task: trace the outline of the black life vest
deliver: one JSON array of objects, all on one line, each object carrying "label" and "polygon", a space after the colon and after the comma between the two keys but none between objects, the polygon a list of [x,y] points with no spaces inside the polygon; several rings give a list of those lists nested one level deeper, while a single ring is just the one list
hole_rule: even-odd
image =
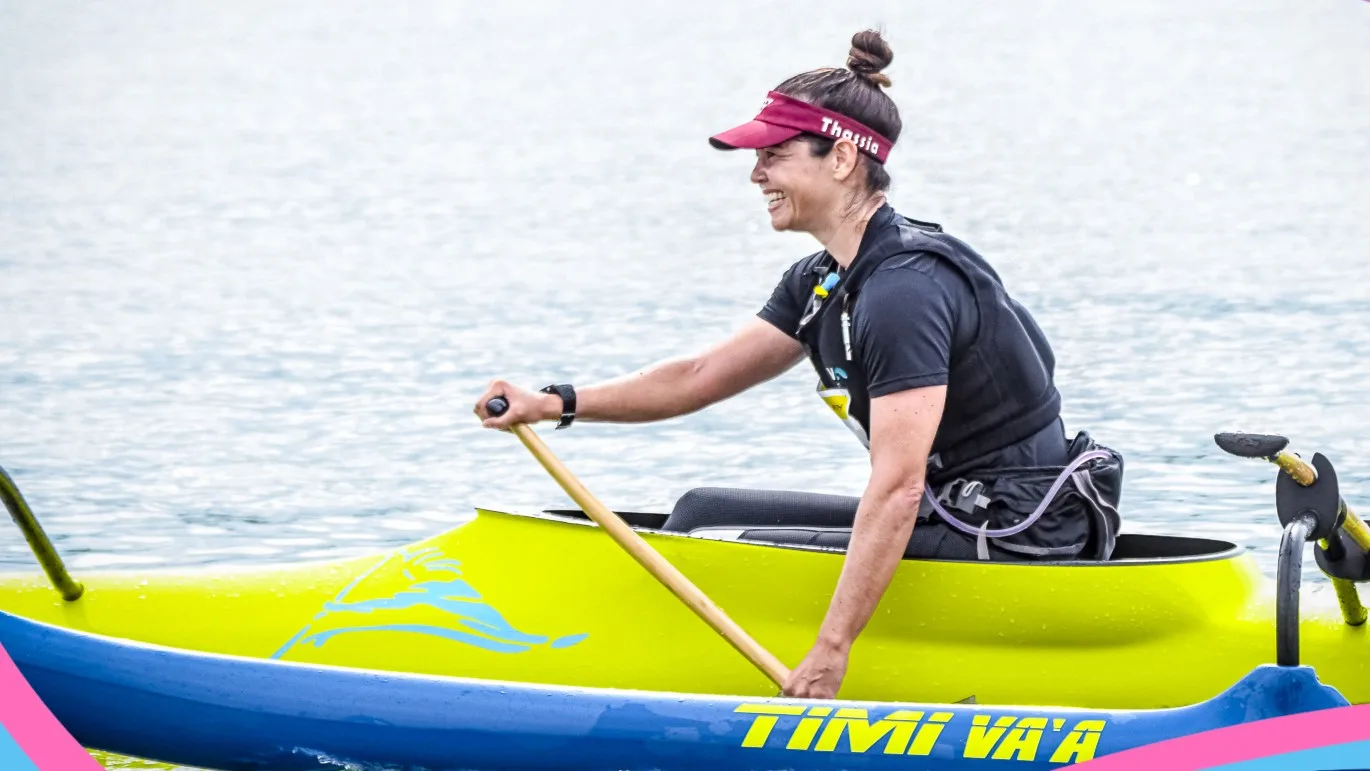
[{"label": "black life vest", "polygon": [[815,287],[838,278],[833,289],[813,295],[796,331],[820,379],[819,393],[866,445],[870,431],[868,381],[859,350],[852,342],[850,317],[862,287],[876,269],[892,258],[926,252],[945,260],[966,278],[975,296],[979,319],[978,328],[970,344],[952,351],[944,413],[933,444],[928,479],[935,484],[955,476],[978,457],[1029,438],[1059,418],[1061,398],[1053,382],[1054,356],[1042,332],[1027,310],[1008,295],[997,273],[979,254],[936,224],[908,219],[885,205],[872,217],[851,267],[843,272],[826,253],[810,270]]},{"label": "black life vest", "polygon": [[844,271],[824,252],[809,271],[816,288],[796,331],[819,377],[819,395],[869,448],[869,383],[859,348],[852,342],[850,315],[863,284],[887,260],[922,252],[946,260],[969,281],[978,311],[978,327],[970,343],[952,349],[945,406],[929,459],[920,519],[936,516],[930,499],[945,503],[962,528],[978,531],[977,546],[981,559],[988,559],[986,540],[994,540],[999,547],[1035,558],[1109,559],[1118,533],[1123,459],[1117,452],[1098,444],[1083,430],[1069,444],[1066,465],[1015,469],[979,468],[976,459],[1031,438],[1058,420],[1062,398],[1053,383],[1054,356],[1040,328],[1025,308],[1009,297],[997,273],[977,252],[936,225],[903,217],[886,204],[872,217],[852,265]]}]

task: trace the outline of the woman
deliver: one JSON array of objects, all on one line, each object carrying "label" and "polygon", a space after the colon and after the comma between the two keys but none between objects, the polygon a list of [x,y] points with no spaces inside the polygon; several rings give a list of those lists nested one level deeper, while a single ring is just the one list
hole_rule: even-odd
[{"label": "woman", "polygon": [[[891,181],[884,164],[902,129],[898,109],[882,89],[893,52],[877,32],[855,34],[846,67],[813,70],[788,79],[769,93],[757,118],[710,138],[716,148],[756,150],[751,178],[765,197],[773,229],[811,233],[824,249],[791,265],[756,319],[729,339],[699,354],[659,363],[629,377],[579,389],[559,383],[534,394],[498,379],[480,396],[474,412],[491,428],[555,419],[563,429],[575,420],[633,422],[667,419],[699,410],[774,377],[808,357],[819,376],[819,394],[870,450],[871,475],[860,499],[774,491],[694,490],[680,499],[666,527],[686,532],[704,526],[810,526],[804,542],[845,548],[845,564],[816,642],[783,689],[791,697],[833,698],[844,678],[850,647],[874,611],[900,559],[1108,559],[1117,530],[1122,458],[1080,434],[1068,442],[1060,418],[1060,396],[1053,383],[1054,355],[1031,314],[1007,294],[997,274],[981,256],[936,225],[901,217],[884,199]],[[510,406],[500,417],[490,417],[483,405],[493,396],[503,396]]]}]

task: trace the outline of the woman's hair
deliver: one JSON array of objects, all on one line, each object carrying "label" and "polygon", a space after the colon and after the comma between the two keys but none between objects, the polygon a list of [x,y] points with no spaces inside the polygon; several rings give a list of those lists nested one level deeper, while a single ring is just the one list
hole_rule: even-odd
[{"label": "woman's hair", "polygon": [[[775,91],[850,117],[884,136],[892,143],[898,139],[902,126],[896,104],[881,88],[891,86],[889,78],[880,72],[892,62],[894,53],[878,31],[866,30],[854,35],[845,68],[822,68],[791,77],[776,87]],[[888,190],[891,180],[883,164],[863,155],[868,186],[874,191]],[[834,139],[805,135],[815,155],[826,156],[834,145]]]}]

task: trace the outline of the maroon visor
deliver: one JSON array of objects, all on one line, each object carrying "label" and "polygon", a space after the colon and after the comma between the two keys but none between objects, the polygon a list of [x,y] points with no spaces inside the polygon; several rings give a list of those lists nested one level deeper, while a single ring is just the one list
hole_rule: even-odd
[{"label": "maroon visor", "polygon": [[757,149],[777,145],[804,133],[836,140],[843,138],[852,140],[858,148],[881,163],[885,162],[893,143],[873,130],[850,118],[809,103],[771,91],[761,110],[753,120],[711,137],[709,142],[716,148],[725,150],[738,149]]}]

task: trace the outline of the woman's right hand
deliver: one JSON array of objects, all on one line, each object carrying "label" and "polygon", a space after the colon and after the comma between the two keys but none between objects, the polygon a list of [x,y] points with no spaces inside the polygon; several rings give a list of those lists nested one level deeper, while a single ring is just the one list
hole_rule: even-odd
[{"label": "woman's right hand", "polygon": [[[493,429],[508,430],[515,423],[531,424],[546,420],[559,418],[561,411],[561,398],[557,395],[530,391],[520,388],[502,380],[493,380],[476,402],[473,412],[481,419],[484,427]],[[507,402],[508,408],[498,417],[492,416],[487,409],[487,402],[494,397],[501,397]]]}]

